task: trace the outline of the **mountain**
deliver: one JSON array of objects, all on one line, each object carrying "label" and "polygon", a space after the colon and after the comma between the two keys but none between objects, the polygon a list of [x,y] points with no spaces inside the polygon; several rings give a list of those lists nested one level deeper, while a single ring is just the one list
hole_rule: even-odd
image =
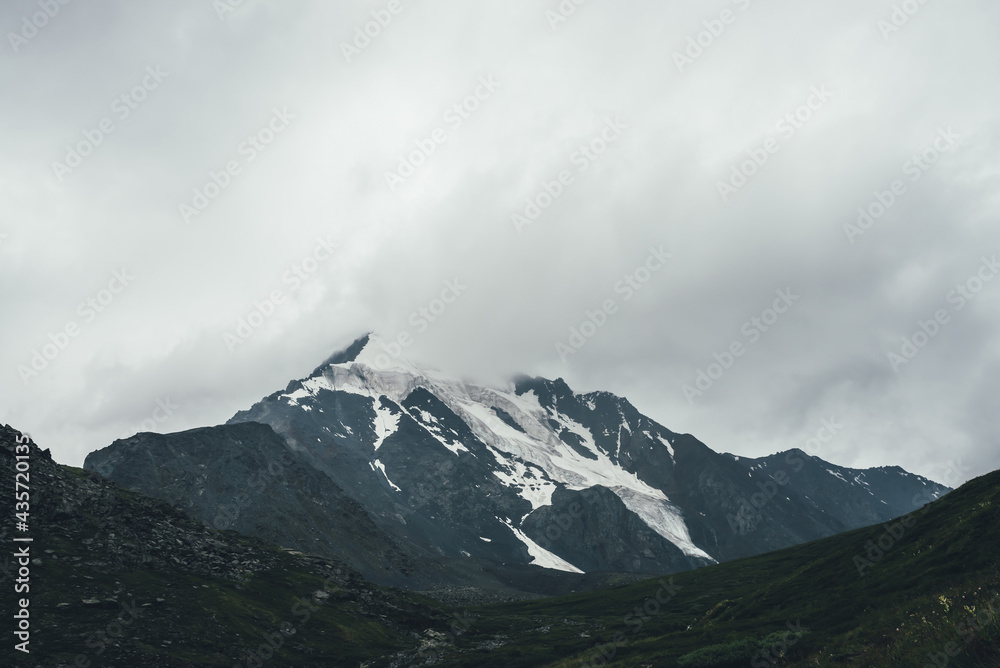
[{"label": "mountain", "polygon": [[[483,586],[487,582],[538,593],[557,593],[547,587],[573,589],[595,573],[667,574],[761,553],[886,520],[914,510],[949,490],[899,469],[850,472],[794,450],[762,460],[746,460],[713,451],[691,435],[675,433],[642,414],[625,399],[606,392],[575,394],[562,379],[521,378],[502,389],[466,383],[391,355],[376,336],[367,335],[331,357],[306,378],[293,381],[219,427],[168,435],[140,434],[89,454],[84,466],[124,486],[183,506],[207,523],[216,522],[225,506],[238,530],[350,563],[376,582],[422,589],[453,585]],[[255,489],[263,485],[268,490],[241,504],[233,501],[240,488]],[[542,585],[531,566],[564,573]],[[288,461],[284,476],[268,474],[269,461]]]},{"label": "mountain", "polygon": [[[232,531],[214,529],[170,504],[125,490],[97,474],[58,464],[33,442],[17,453],[28,460],[31,490],[30,529],[28,575],[16,573],[16,558],[5,557],[0,582],[28,577],[31,589],[15,596],[30,599],[30,655],[4,648],[2,665],[187,668],[206,666],[365,666],[369,668],[420,666],[495,668],[602,666],[712,667],[913,666],[992,668],[1000,662],[1000,472],[981,477],[915,512],[892,521],[766,554],[663,577],[560,597],[467,608],[368,583],[348,565],[318,555],[307,555]],[[0,476],[12,481],[20,432],[0,424]]]}]

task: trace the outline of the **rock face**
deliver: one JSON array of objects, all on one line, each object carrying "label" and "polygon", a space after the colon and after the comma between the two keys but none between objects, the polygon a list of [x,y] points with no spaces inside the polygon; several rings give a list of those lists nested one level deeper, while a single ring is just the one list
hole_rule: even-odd
[{"label": "rock face", "polygon": [[141,434],[122,442],[122,447],[106,449],[107,457],[91,454],[85,466],[102,474],[114,473],[113,480],[122,487],[153,496],[181,508],[218,530],[230,529],[263,538],[271,542],[340,559],[374,581],[398,585],[418,585],[409,575],[416,572],[414,559],[404,554],[395,540],[380,530],[365,510],[316,469],[298,461],[286,444],[269,426],[253,422],[198,429],[171,435]]},{"label": "rock face", "polygon": [[[293,547],[341,558],[377,581],[423,588],[439,583],[480,584],[489,577],[509,582],[539,566],[573,577],[598,572],[669,573],[785,547],[905,514],[949,490],[899,469],[849,471],[795,451],[756,461],[715,452],[690,435],[675,433],[638,412],[627,400],[605,392],[576,394],[560,379],[522,378],[505,388],[480,388],[385,355],[376,337],[364,336],[301,379],[234,416],[225,426],[162,436],[143,433],[90,454],[84,465],[123,485],[183,506],[210,524],[219,523]],[[278,461],[282,472],[270,474]]]}]

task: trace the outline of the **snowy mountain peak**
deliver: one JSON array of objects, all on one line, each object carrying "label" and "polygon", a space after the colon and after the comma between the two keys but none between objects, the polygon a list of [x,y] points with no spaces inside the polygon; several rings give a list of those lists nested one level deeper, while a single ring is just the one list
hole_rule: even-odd
[{"label": "snowy mountain peak", "polygon": [[[370,332],[329,358],[307,378],[293,382],[229,421],[268,423],[302,457],[393,531],[418,544],[454,558],[482,558],[502,563],[535,564],[570,572],[614,569],[642,573],[669,572],[763,551],[851,528],[858,517],[869,523],[890,519],[889,510],[909,511],[901,494],[911,492],[914,480],[860,475],[805,456],[790,463],[743,460],[716,453],[690,435],[675,433],[641,413],[626,400],[608,392],[575,393],[563,379],[520,377],[503,389],[464,382],[409,361],[399,346]],[[796,482],[762,507],[754,501],[773,482],[768,470],[780,466],[799,473]],[[829,511],[845,493],[854,499],[846,513]],[[828,488],[831,498],[821,502],[809,498]],[[879,484],[893,487],[890,496],[878,496]],[[792,498],[800,486],[804,498]]]},{"label": "snowy mountain peak", "polygon": [[[412,456],[417,448],[428,447],[427,454],[458,458],[457,466],[469,465],[478,468],[525,505],[515,513],[512,508],[494,514],[502,525],[514,527],[519,538],[523,521],[533,512],[551,505],[556,490],[582,491],[599,486],[609,489],[641,524],[677,548],[679,554],[708,562],[715,560],[692,542],[682,513],[653,479],[672,469],[672,432],[636,413],[626,416],[619,398],[609,394],[593,395],[585,400],[573,392],[563,379],[520,378],[508,388],[491,388],[463,382],[412,363],[372,332],[331,357],[309,377],[295,382],[233,419],[267,421],[296,447],[308,450],[344,449],[365,462],[363,472],[391,496],[408,493],[404,474],[397,472],[387,452],[399,447]],[[525,543],[528,553],[548,563],[563,563],[560,559],[537,556],[538,544]],[[298,435],[308,423],[308,438]]]}]

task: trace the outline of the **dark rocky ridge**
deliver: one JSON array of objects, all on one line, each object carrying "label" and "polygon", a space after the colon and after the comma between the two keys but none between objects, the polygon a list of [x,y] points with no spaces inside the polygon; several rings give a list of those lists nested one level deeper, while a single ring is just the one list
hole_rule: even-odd
[{"label": "dark rocky ridge", "polygon": [[908,473],[900,467],[882,467],[867,469],[853,469],[832,464],[798,449],[759,458],[733,457],[747,471],[759,471],[772,478],[786,481],[779,487],[781,494],[786,494],[802,507],[820,510],[835,521],[850,529],[882,523],[910,512],[946,494],[950,489],[920,476]]}]

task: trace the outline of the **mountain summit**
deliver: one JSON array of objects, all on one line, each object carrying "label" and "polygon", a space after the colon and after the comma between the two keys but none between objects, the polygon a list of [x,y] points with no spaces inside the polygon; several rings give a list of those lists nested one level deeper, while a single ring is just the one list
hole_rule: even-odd
[{"label": "mountain summit", "polygon": [[[794,450],[757,461],[716,453],[691,435],[675,433],[642,414],[625,399],[606,392],[577,394],[562,380],[522,377],[502,389],[474,385],[425,369],[396,354],[371,333],[325,360],[312,374],[263,399],[193,445],[191,432],[163,436],[142,433],[91,454],[84,465],[120,483],[185,506],[208,522],[217,516],[220,499],[240,486],[222,472],[229,466],[244,478],[268,467],[268,459],[287,458],[283,471],[302,470],[288,483],[263,473],[266,482],[282,488],[238,507],[233,528],[276,540],[294,548],[328,553],[356,564],[377,581],[419,580],[430,563],[438,581],[468,582],[470,573],[529,572],[533,565],[578,576],[600,572],[663,574],[756,554],[888,520],[912,511],[949,490],[897,468],[852,472]],[[352,560],[343,545],[361,545],[366,537],[387,560],[375,574],[369,558]],[[249,437],[231,431],[246,422],[268,425],[267,433],[253,432],[253,464],[241,443]],[[206,466],[220,471],[219,476],[205,476]]]}]

